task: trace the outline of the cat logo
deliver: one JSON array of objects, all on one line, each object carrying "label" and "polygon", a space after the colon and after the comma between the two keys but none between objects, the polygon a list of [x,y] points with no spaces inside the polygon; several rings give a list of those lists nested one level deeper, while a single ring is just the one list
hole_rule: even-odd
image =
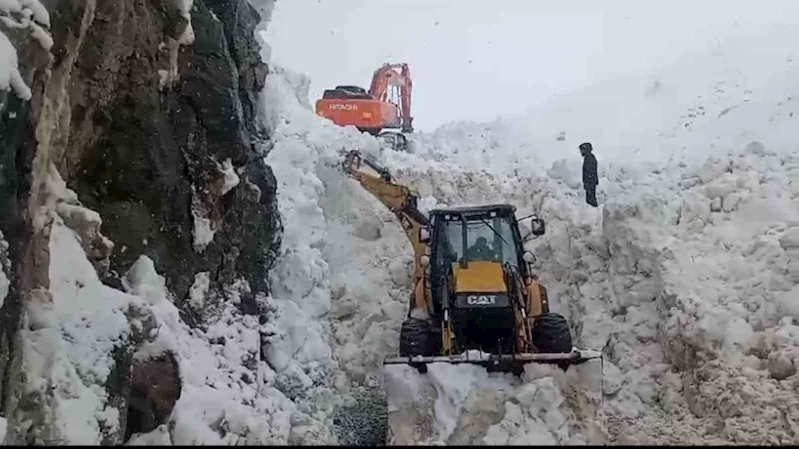
[{"label": "cat logo", "polygon": [[466,300],[467,304],[472,305],[492,305],[496,303],[496,295],[468,295]]}]

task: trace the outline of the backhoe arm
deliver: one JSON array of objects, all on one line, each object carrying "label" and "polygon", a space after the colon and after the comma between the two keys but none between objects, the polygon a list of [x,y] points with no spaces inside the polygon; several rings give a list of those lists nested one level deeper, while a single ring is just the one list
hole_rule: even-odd
[{"label": "backhoe arm", "polygon": [[412,80],[408,64],[404,63],[397,64],[385,64],[374,71],[372,80],[369,91],[370,96],[384,102],[389,102],[389,87],[393,86],[399,88],[399,97],[402,123],[401,124],[402,132],[413,133],[413,120],[411,113]]},{"label": "backhoe arm", "polygon": [[[362,157],[358,151],[352,150],[346,157],[344,164],[345,170],[349,176],[356,180],[392,212],[397,217],[413,247],[414,251],[419,255],[424,254],[425,245],[419,239],[419,230],[428,223],[428,218],[417,209],[418,194],[407,187],[393,182],[387,169],[368,159]],[[367,165],[379,174],[379,177],[361,170],[361,164]]]},{"label": "backhoe arm", "polygon": [[[406,235],[412,246],[414,254],[414,267],[412,279],[414,303],[411,308],[418,307],[427,310],[426,294],[423,286],[424,268],[419,259],[424,255],[430,256],[429,245],[420,239],[420,230],[428,224],[428,217],[417,209],[418,194],[407,187],[393,182],[387,169],[364,157],[357,150],[351,150],[345,158],[344,169],[349,176],[357,181],[392,212],[398,219]],[[362,164],[366,165],[376,172],[378,176],[366,172],[361,169]]]}]

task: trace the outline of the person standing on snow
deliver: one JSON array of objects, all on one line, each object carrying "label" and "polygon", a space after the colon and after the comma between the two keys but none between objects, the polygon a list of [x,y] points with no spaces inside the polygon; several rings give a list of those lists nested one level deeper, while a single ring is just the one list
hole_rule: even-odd
[{"label": "person standing on snow", "polygon": [[598,184],[597,161],[595,157],[592,153],[592,146],[590,142],[580,144],[579,149],[584,159],[583,164],[583,173],[582,177],[583,183],[586,193],[586,203],[594,207],[598,207],[596,196],[596,188]]}]

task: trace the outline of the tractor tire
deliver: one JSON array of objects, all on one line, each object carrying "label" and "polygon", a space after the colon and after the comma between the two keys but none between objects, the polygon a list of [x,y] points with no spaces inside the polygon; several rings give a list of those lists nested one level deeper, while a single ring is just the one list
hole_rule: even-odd
[{"label": "tractor tire", "polygon": [[409,318],[403,322],[400,333],[400,349],[399,347],[400,356],[433,356],[434,343],[432,337],[432,327],[430,321],[421,319]]},{"label": "tractor tire", "polygon": [[573,345],[569,326],[567,321],[562,315],[555,313],[545,313],[535,318],[531,333],[531,341],[540,353],[567,353],[571,352]]},{"label": "tractor tire", "polygon": [[[430,321],[413,318],[408,318],[402,325],[400,333],[400,356],[433,356],[435,344],[432,337],[432,327]],[[418,370],[418,372],[423,374],[427,372],[427,365],[423,363],[420,364],[414,363],[410,365]]]}]

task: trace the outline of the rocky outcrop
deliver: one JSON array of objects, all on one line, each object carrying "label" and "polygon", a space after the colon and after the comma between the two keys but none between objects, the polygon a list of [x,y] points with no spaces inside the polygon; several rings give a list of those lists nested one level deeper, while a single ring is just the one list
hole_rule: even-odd
[{"label": "rocky outcrop", "polygon": [[[102,214],[105,232],[119,247],[112,257],[112,269],[121,272],[143,253],[150,257],[165,274],[171,291],[180,299],[185,298],[197,272],[210,271],[217,281],[228,283],[242,273],[255,290],[266,290],[264,271],[279,242],[279,225],[275,199],[275,179],[263,160],[263,130],[257,126],[253,111],[254,93],[262,88],[267,68],[260,60],[251,34],[259,18],[245,0],[196,1],[191,15],[195,41],[181,50],[178,57],[179,83],[173,88],[160,88],[164,71],[169,71],[169,50],[182,31],[167,16],[132,2],[98,4],[93,26],[89,28],[84,47],[75,68],[79,71],[73,86],[71,138],[60,165],[70,185],[86,205]],[[131,37],[128,30],[139,30]]]},{"label": "rocky outcrop", "polygon": [[[83,249],[107,285],[122,289],[121,275],[142,255],[149,256],[164,276],[184,319],[193,326],[202,326],[213,309],[212,301],[201,310],[189,306],[190,290],[198,273],[204,273],[210,298],[224,301],[225,287],[243,278],[249,285],[237,303],[242,313],[263,315],[254,295],[269,292],[266,275],[280,246],[282,229],[276,201],[276,180],[264,161],[269,139],[256,117],[255,103],[269,69],[261,60],[253,32],[261,19],[247,0],[193,0],[190,22],[174,0],[63,1],[48,1],[53,44],[49,51],[20,32],[3,29],[18,49],[21,74],[32,91],[32,99],[24,102],[11,93],[0,91],[0,230],[8,243],[10,289],[0,310],[0,415],[7,415],[21,353],[14,349],[25,305],[33,291],[47,291],[49,233],[45,214],[36,224],[38,206],[46,206],[54,168],[83,205],[102,216],[101,230],[84,221],[69,222],[69,211],[59,210],[58,215],[83,238]],[[158,403],[149,411],[147,428],[157,426],[176,399],[170,390],[167,399],[140,398],[139,403]],[[137,373],[115,387],[129,391],[136,381],[153,375],[137,369],[129,359],[118,363]],[[167,363],[154,364],[161,372],[177,368]],[[129,358],[132,347],[119,352]]]}]

